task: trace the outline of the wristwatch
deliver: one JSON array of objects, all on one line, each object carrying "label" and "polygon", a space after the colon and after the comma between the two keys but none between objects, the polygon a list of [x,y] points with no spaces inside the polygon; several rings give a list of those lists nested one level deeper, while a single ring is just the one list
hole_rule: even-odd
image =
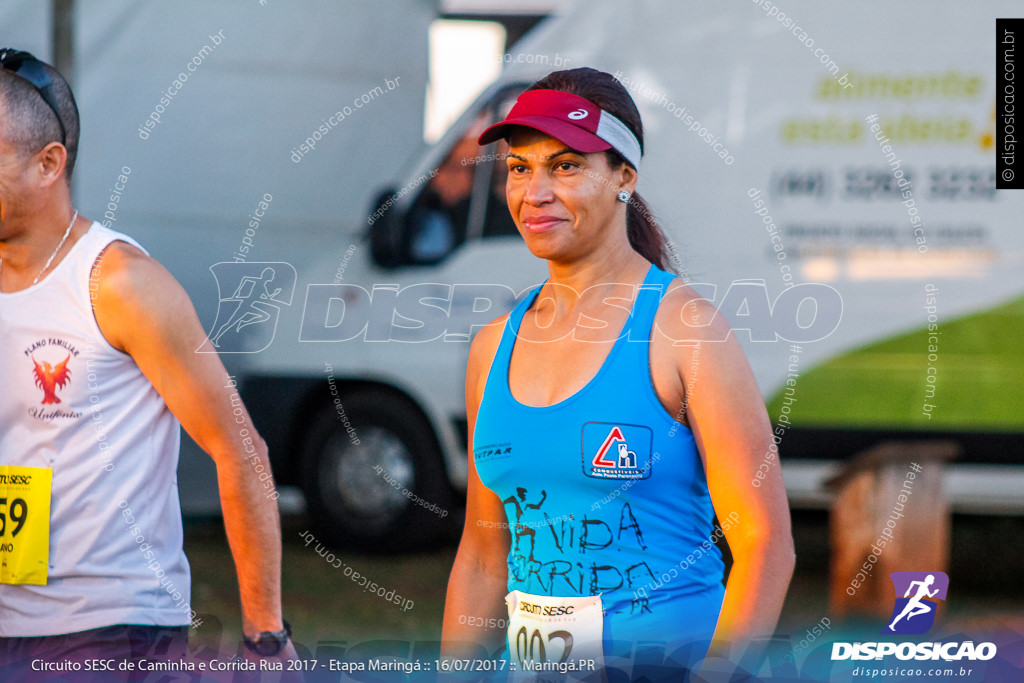
[{"label": "wristwatch", "polygon": [[260,656],[266,657],[278,655],[284,648],[290,637],[292,632],[290,624],[286,620],[282,620],[284,627],[282,631],[266,631],[259,633],[255,639],[251,639],[243,634],[243,639],[245,647],[252,652]]}]

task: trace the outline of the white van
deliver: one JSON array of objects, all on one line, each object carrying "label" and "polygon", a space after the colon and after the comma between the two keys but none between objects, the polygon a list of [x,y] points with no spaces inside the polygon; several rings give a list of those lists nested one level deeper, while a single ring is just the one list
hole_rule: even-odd
[{"label": "white van", "polygon": [[[185,286],[203,322],[212,327],[228,371],[245,385],[248,354],[233,354],[239,323],[215,322],[226,305],[219,291],[231,276],[259,278],[265,268],[248,275],[249,262],[273,262],[279,291],[262,309],[287,308],[301,273],[301,295],[310,276],[309,263],[328,253],[340,260],[365,223],[365,208],[376,191],[423,148],[424,96],[428,80],[428,29],[437,16],[437,3],[418,0],[349,3],[321,0],[210,3],[203,0],[121,2],[110,0],[70,3],[6,0],[0,4],[0,45],[26,50],[49,62],[64,53],[60,65],[76,93],[82,124],[80,152],[72,183],[72,198],[82,214],[133,236]],[[214,463],[185,436],[179,465],[180,491],[185,514],[220,514]],[[276,465],[296,461],[299,450],[275,444]],[[295,342],[298,333],[281,326],[277,343]],[[241,328],[247,336],[263,334],[259,325],[246,320]],[[321,369],[311,357],[303,373],[319,379]]]},{"label": "white van", "polygon": [[[520,91],[556,67],[592,66],[618,75],[644,115],[646,149],[639,190],[673,241],[678,271],[723,309],[748,355],[776,426],[793,507],[826,505],[821,481],[834,465],[884,440],[952,439],[963,447],[946,483],[956,511],[1018,515],[1024,508],[1024,402],[1017,397],[1024,370],[1019,341],[1024,335],[1024,194],[994,189],[995,18],[1015,14],[1011,0],[972,5],[922,0],[835,6],[803,0],[693,4],[651,0],[587,0],[549,18],[518,44],[501,76],[433,147],[417,148],[420,123],[408,120],[425,83],[425,30],[431,14],[412,1],[407,12],[378,17],[383,34],[365,35],[343,21],[345,36],[367,54],[356,73],[336,65],[313,68],[313,54],[354,62],[343,41],[324,38],[331,10],[303,28],[273,1],[250,12],[276,12],[293,52],[267,50],[259,97],[243,75],[257,36],[226,10],[199,9],[211,27],[179,50],[185,64],[206,36],[225,26],[225,40],[171,106],[151,140],[111,149],[84,149],[76,199],[94,215],[104,213],[97,201],[137,147],[170,163],[132,174],[116,217],[183,280],[223,354],[270,449],[279,484],[301,486],[322,539],[399,548],[423,545],[455,526],[466,477],[466,427],[463,388],[469,336],[547,275],[543,262],[529,255],[506,213],[500,145],[476,147],[476,133],[504,112]],[[146,89],[110,83],[110,72],[149,80],[155,64],[125,64],[119,42],[80,64],[86,124],[130,137],[156,101],[103,121],[87,119],[112,97],[135,102]],[[323,91],[342,78],[345,104],[381,85],[383,97],[333,126]],[[182,458],[183,498],[213,484],[206,463],[186,447]],[[192,135],[172,110],[202,96],[217,123]],[[384,192],[367,190],[387,165],[380,157],[411,159]],[[107,46],[100,24],[88,32],[87,47]],[[182,160],[238,159],[209,170]],[[300,147],[321,124],[329,128],[308,152]],[[233,309],[260,303],[248,318],[231,321]],[[146,3],[146,13],[175,14]],[[241,254],[249,228],[254,248]],[[202,250],[181,249],[201,237]]]},{"label": "white van", "polygon": [[302,486],[321,531],[338,542],[373,541],[400,546],[428,542],[459,502],[466,474],[466,428],[463,385],[471,331],[502,312],[547,274],[543,263],[529,254],[506,213],[500,143],[479,149],[473,141],[483,126],[500,117],[521,90],[551,70],[555,56],[568,68],[587,65],[614,73],[629,88],[644,117],[646,150],[639,189],[674,242],[678,270],[723,308],[747,352],[780,438],[791,504],[819,508],[828,502],[820,483],[836,463],[885,440],[952,439],[964,449],[947,479],[955,511],[1014,514],[1024,509],[1024,403],[1017,396],[1024,374],[1018,341],[1024,333],[1024,194],[994,190],[994,19],[1013,14],[1010,1],[969,7],[954,2],[864,3],[841,10],[811,2],[692,3],[581,1],[523,39],[502,75],[436,145],[419,157],[367,209],[361,237],[331,242],[323,258],[300,271],[296,303],[282,316],[274,343],[247,358],[243,393],[273,451],[286,456],[277,476]]}]

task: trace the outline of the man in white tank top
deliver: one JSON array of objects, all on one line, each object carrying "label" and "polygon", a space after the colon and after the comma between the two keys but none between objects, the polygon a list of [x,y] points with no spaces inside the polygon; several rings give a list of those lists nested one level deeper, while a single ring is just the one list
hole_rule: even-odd
[{"label": "man in white tank top", "polygon": [[216,462],[224,520],[239,579],[244,634],[251,656],[294,657],[280,605],[280,528],[276,501],[265,446],[238,400],[217,354],[195,352],[207,339],[188,297],[176,280],[129,237],[77,216],[68,187],[78,147],[78,113],[69,87],[55,70],[25,53],[0,49],[0,439],[0,680],[18,680],[33,660],[129,659],[184,656],[191,611],[189,566],[182,549],[182,525],[176,478],[180,423]]}]

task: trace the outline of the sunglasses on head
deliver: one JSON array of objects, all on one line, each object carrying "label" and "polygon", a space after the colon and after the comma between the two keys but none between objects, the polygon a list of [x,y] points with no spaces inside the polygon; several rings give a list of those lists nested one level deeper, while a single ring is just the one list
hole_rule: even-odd
[{"label": "sunglasses on head", "polygon": [[61,141],[66,147],[66,132],[53,91],[53,83],[42,62],[28,52],[6,48],[0,48],[0,68],[11,72],[32,84],[36,90],[55,115],[61,130]]}]

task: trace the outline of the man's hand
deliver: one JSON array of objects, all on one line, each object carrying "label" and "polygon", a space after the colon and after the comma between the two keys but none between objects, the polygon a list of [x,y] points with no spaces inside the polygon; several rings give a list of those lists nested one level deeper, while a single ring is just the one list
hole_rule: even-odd
[{"label": "man's hand", "polygon": [[257,680],[261,683],[301,683],[305,680],[300,666],[295,665],[299,660],[296,650],[290,638],[280,652],[273,656],[261,656],[253,652],[243,645],[244,659],[255,664],[257,671]]}]

